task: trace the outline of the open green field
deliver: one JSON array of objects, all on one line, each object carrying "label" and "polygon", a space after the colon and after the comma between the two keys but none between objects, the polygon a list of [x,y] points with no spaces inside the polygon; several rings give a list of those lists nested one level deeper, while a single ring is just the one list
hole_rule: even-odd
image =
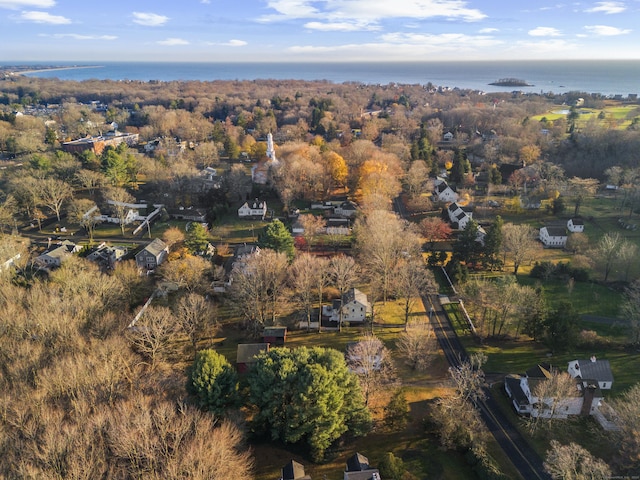
[{"label": "open green field", "polygon": [[[583,127],[589,122],[596,121],[601,123],[609,128],[625,129],[632,123],[634,118],[640,117],[640,108],[636,105],[626,105],[612,104],[600,109],[581,107],[575,109],[580,113],[575,125],[579,128]],[[535,121],[541,121],[544,117],[549,121],[554,121],[561,118],[566,118],[569,112],[569,107],[565,105],[558,105],[543,114],[530,117]],[[604,118],[598,118],[604,116]]]}]

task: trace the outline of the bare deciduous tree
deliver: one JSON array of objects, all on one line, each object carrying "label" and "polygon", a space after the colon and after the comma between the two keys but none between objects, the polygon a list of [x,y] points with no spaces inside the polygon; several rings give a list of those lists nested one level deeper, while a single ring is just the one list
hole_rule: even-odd
[{"label": "bare deciduous tree", "polygon": [[361,262],[366,268],[370,276],[375,276],[380,280],[382,288],[382,298],[385,303],[392,290],[393,278],[400,258],[415,257],[419,251],[419,239],[400,218],[391,212],[376,210],[369,213],[364,220],[358,222],[355,227],[356,243]]},{"label": "bare deciduous tree", "polygon": [[508,223],[503,226],[502,232],[503,234],[503,248],[505,255],[509,253],[513,259],[514,265],[514,275],[517,275],[519,267],[523,261],[530,257],[535,249],[540,248],[540,245],[536,242],[534,230],[531,226],[524,224],[517,225],[512,223]]},{"label": "bare deciduous tree", "polygon": [[76,223],[85,228],[89,236],[90,243],[93,243],[93,237],[96,226],[102,221],[100,218],[100,212],[96,204],[92,200],[81,198],[71,201],[68,212],[69,218],[72,222]]},{"label": "bare deciduous tree", "polygon": [[303,235],[307,243],[307,250],[310,251],[313,242],[323,230],[325,226],[325,222],[324,218],[311,214],[304,214],[299,216],[298,220],[302,226],[304,230],[304,234]]},{"label": "bare deciduous tree", "polygon": [[159,271],[160,275],[166,280],[173,283],[189,292],[193,292],[203,288],[206,284],[205,280],[205,276],[211,268],[211,263],[203,258],[198,256],[187,255],[183,258],[165,262],[160,266]]},{"label": "bare deciduous tree", "polygon": [[611,469],[605,462],[592,456],[591,453],[581,446],[572,442],[567,445],[563,445],[556,440],[551,440],[550,448],[547,452],[544,464],[545,471],[551,475],[553,479],[564,480],[606,480],[611,478]]},{"label": "bare deciduous tree", "polygon": [[429,366],[433,360],[439,348],[433,331],[431,327],[427,322],[423,324],[416,324],[412,325],[402,333],[401,333],[396,342],[396,346],[399,353],[404,356],[407,364],[413,369],[419,371],[425,371]]},{"label": "bare deciduous tree", "polygon": [[613,267],[620,254],[620,250],[623,239],[617,232],[612,233],[605,233],[600,239],[597,245],[595,253],[599,261],[602,265],[604,269],[604,277],[603,281],[606,282]]},{"label": "bare deciduous tree", "polygon": [[322,305],[322,291],[327,281],[326,267],[328,262],[321,257],[317,257],[304,253],[297,256],[291,266],[290,273],[291,285],[293,289],[294,295],[299,305],[305,310],[308,331],[311,327],[311,320],[313,305],[317,299],[319,301],[318,305],[321,311]]},{"label": "bare deciduous tree", "polygon": [[629,320],[631,329],[630,330],[630,342],[634,345],[640,344],[640,280],[637,280],[625,289],[625,301],[622,306],[622,314]]},{"label": "bare deciduous tree", "polygon": [[248,256],[235,263],[231,273],[232,282],[230,293],[235,308],[242,313],[256,334],[266,325],[274,324],[283,307],[285,286],[288,267],[288,262],[286,254],[276,252],[268,249],[264,249],[259,252]]},{"label": "bare deciduous tree", "polygon": [[529,422],[529,428],[533,433],[540,425],[540,419],[547,419],[547,423],[551,423],[552,420],[557,417],[558,413],[563,405],[575,395],[577,391],[576,381],[566,372],[551,369],[547,378],[538,382],[533,388],[532,395],[536,400],[533,406],[533,410],[531,418]]},{"label": "bare deciduous tree", "polygon": [[216,312],[215,305],[208,301],[203,296],[196,293],[188,293],[180,298],[176,304],[175,309],[175,315],[179,325],[188,337],[193,347],[194,353],[197,349],[197,344],[203,337],[207,331],[213,333],[211,329],[214,325],[216,317]]},{"label": "bare deciduous tree", "polygon": [[640,383],[637,383],[617,398],[612,401],[612,406],[615,412],[616,420],[616,424],[620,427],[619,431],[613,432],[613,439],[616,444],[620,446],[620,452],[621,461],[624,471],[637,472],[640,467]]},{"label": "bare deciduous tree", "polygon": [[73,191],[70,185],[63,181],[53,178],[46,178],[39,181],[40,198],[43,204],[53,211],[56,215],[58,221],[60,221],[60,215],[63,204],[73,196]]},{"label": "bare deciduous tree", "polygon": [[426,295],[430,295],[435,289],[435,280],[431,271],[427,270],[421,257],[416,257],[412,258],[401,258],[397,265],[393,282],[396,295],[403,300],[405,331],[407,330],[409,323],[409,318],[415,305],[421,302],[421,296]]},{"label": "bare deciduous tree", "polygon": [[158,307],[150,306],[135,326],[129,329],[129,337],[134,349],[150,361],[151,368],[154,368],[158,362],[168,350],[170,341],[175,330],[176,325],[176,321],[169,309],[165,307]]},{"label": "bare deciduous tree", "polygon": [[391,357],[391,353],[384,345],[380,339],[372,335],[366,335],[359,338],[357,342],[349,345],[347,349],[346,360],[349,369],[358,376],[365,399],[365,404],[368,405],[370,400],[378,394],[391,388],[397,380],[397,376],[395,370]]},{"label": "bare deciduous tree", "polygon": [[[332,283],[338,290],[341,301],[347,289],[351,288],[358,278],[359,268],[354,259],[345,255],[341,254],[331,258],[329,265],[329,275]],[[340,310],[339,325],[339,329],[342,330],[342,307]]]},{"label": "bare deciduous tree", "polygon": [[117,188],[110,188],[106,195],[107,199],[114,202],[111,206],[116,218],[118,219],[122,235],[124,235],[125,227],[125,222],[130,208],[125,205],[127,203],[134,203],[136,199],[123,188]]}]

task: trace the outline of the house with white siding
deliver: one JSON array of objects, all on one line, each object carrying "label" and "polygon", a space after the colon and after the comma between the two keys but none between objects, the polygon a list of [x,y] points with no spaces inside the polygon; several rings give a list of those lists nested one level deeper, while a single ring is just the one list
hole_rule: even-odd
[{"label": "house with white siding", "polygon": [[550,248],[565,248],[567,241],[567,234],[565,226],[546,226],[541,228],[539,234],[539,238],[545,247]]},{"label": "house with white siding", "polygon": [[582,219],[576,218],[572,218],[568,220],[567,225],[568,230],[573,233],[579,233],[584,232],[584,222]]}]

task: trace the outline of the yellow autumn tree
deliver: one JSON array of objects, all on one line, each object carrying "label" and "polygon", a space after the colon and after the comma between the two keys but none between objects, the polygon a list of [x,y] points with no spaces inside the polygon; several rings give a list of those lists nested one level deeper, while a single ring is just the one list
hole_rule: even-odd
[{"label": "yellow autumn tree", "polygon": [[348,172],[348,168],[346,162],[342,156],[332,151],[328,151],[324,156],[327,163],[327,167],[333,182],[340,185],[344,185],[347,178]]},{"label": "yellow autumn tree", "polygon": [[363,198],[372,195],[381,195],[390,199],[396,197],[401,191],[402,187],[400,182],[402,171],[397,162],[389,161],[391,162],[384,161],[389,159],[384,157],[366,160],[361,166],[359,182],[360,194]]}]

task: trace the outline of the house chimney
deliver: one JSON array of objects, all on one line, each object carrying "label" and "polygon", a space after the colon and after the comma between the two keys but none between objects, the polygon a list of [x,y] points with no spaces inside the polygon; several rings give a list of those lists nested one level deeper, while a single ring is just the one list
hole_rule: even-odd
[{"label": "house chimney", "polygon": [[595,363],[596,361],[596,356],[594,355],[592,355],[590,359],[591,361],[591,362]]}]

